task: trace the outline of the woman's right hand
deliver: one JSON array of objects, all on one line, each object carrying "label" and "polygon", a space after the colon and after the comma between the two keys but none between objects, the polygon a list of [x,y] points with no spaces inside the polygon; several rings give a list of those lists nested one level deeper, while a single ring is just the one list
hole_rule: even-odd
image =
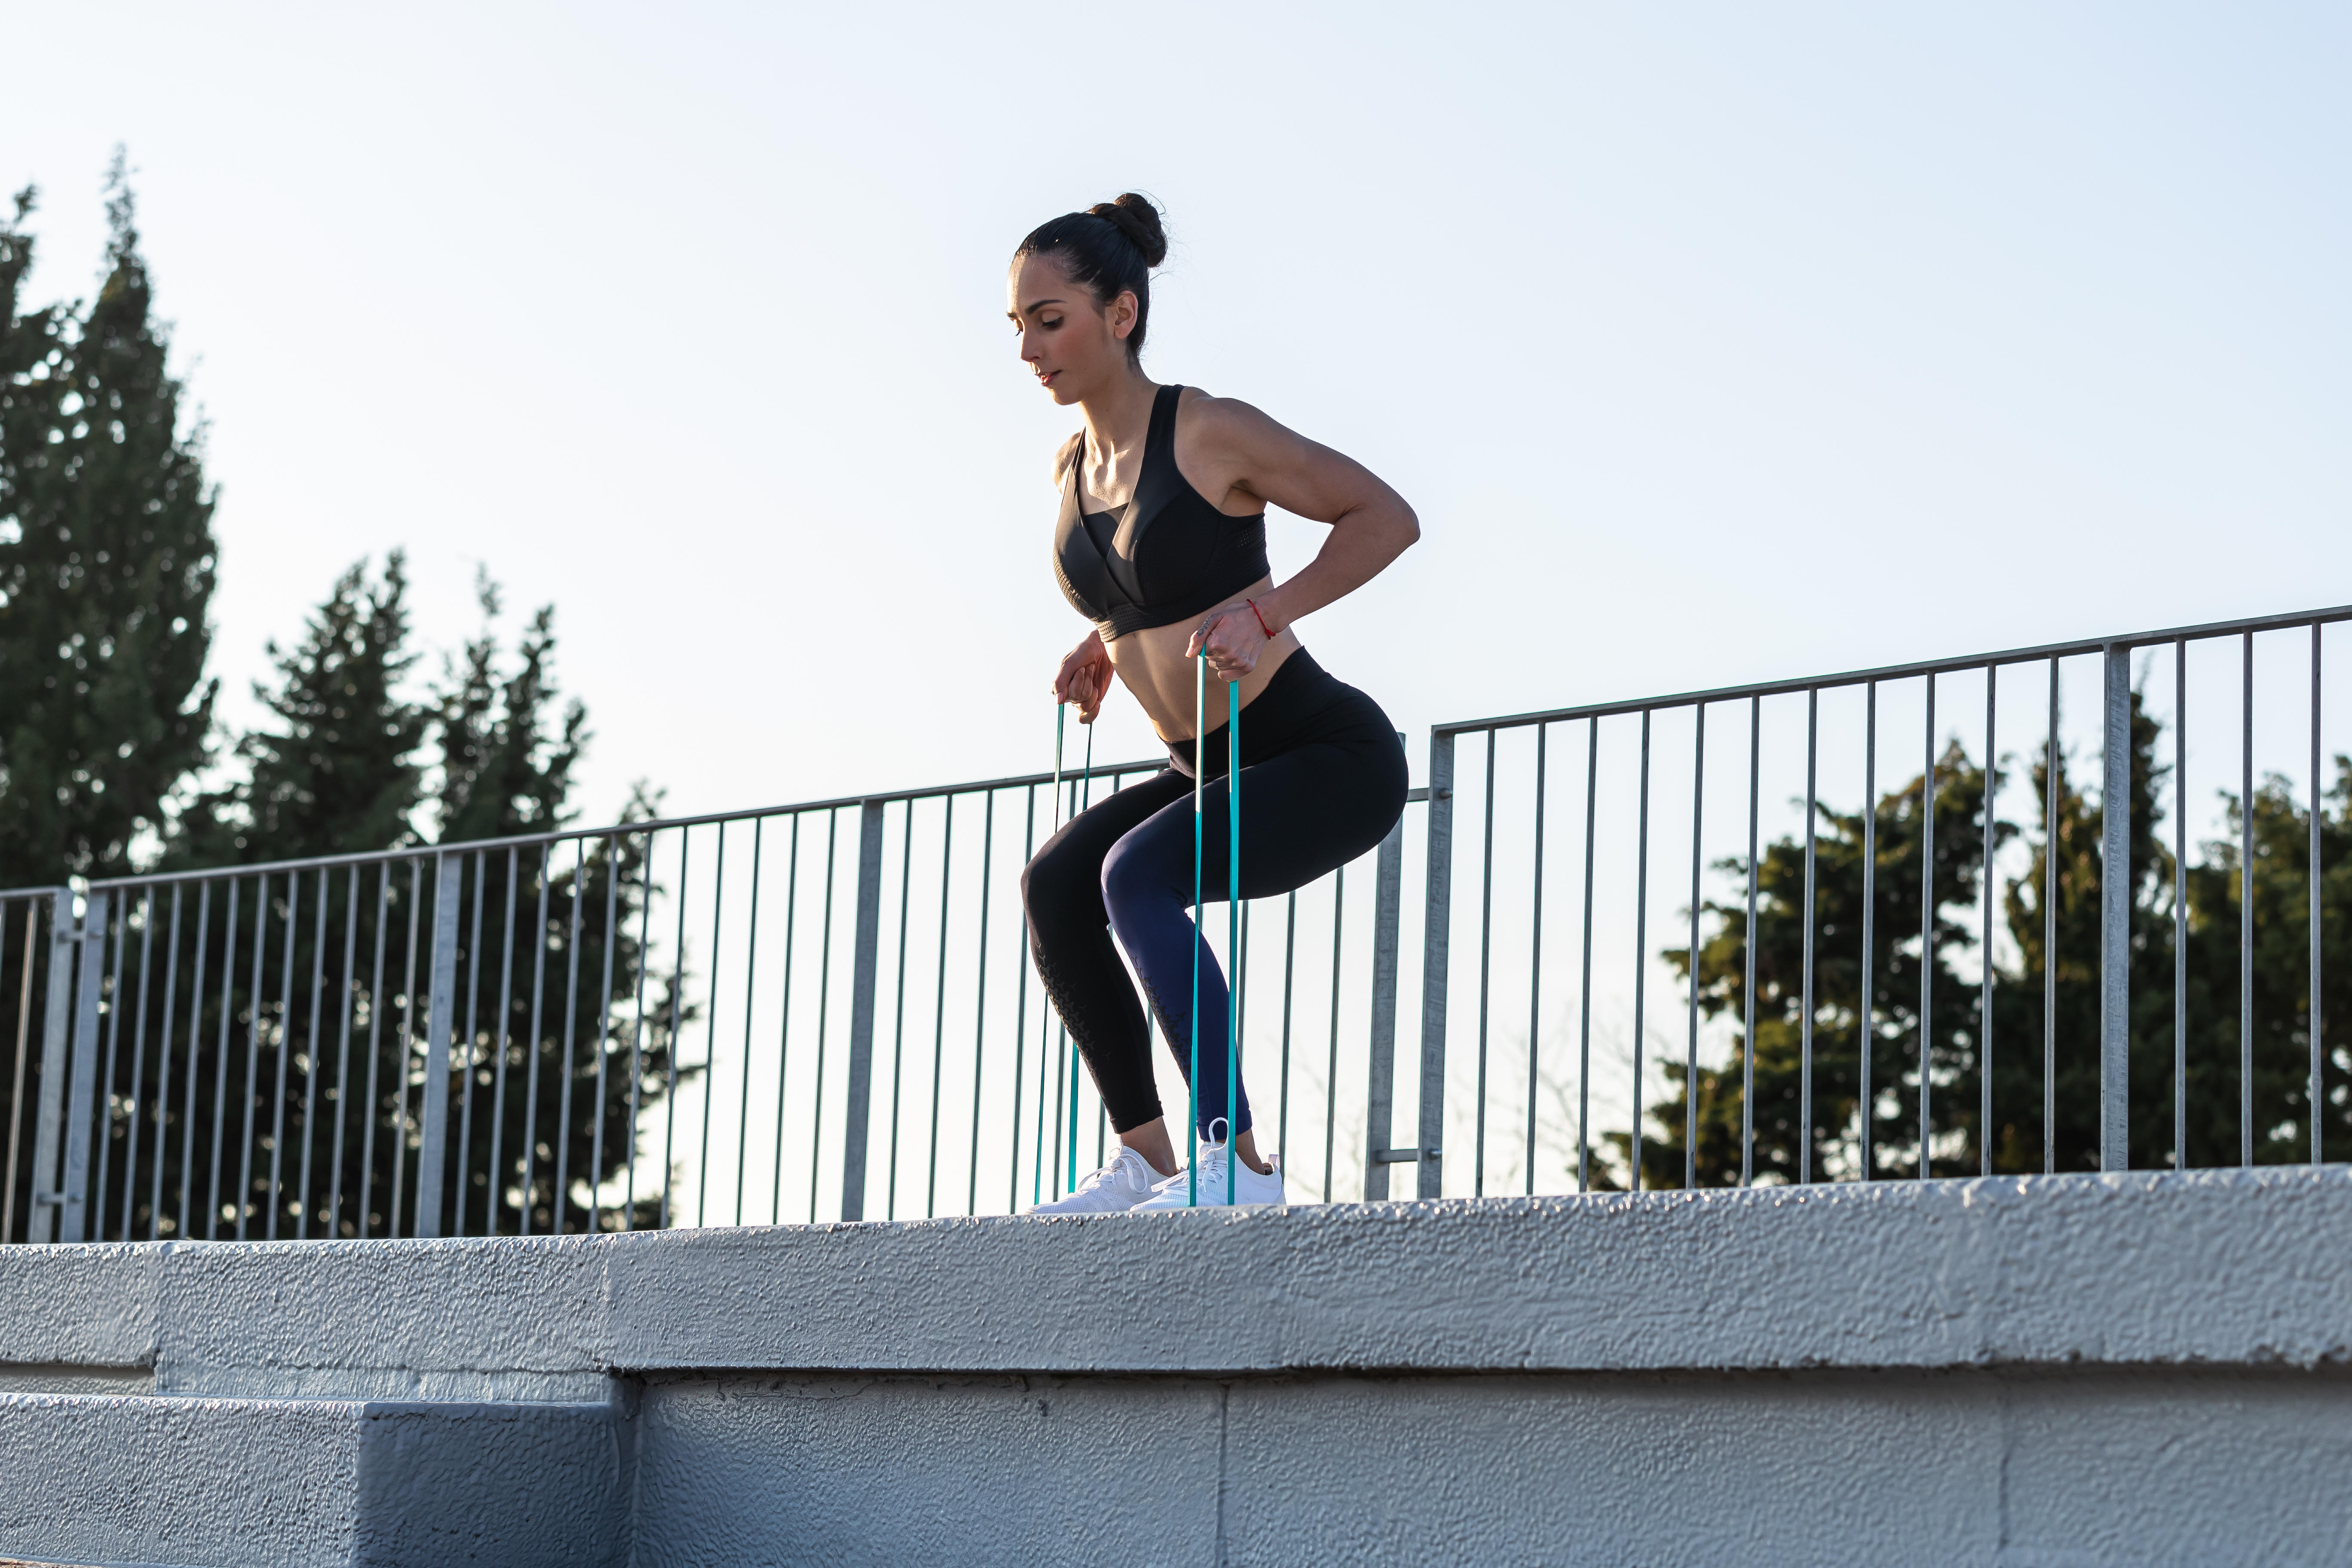
[{"label": "woman's right hand", "polygon": [[1091,723],[1097,714],[1113,676],[1113,665],[1097,632],[1089,632],[1086,638],[1063,659],[1053,686],[1057,703],[1076,703],[1082,723]]}]

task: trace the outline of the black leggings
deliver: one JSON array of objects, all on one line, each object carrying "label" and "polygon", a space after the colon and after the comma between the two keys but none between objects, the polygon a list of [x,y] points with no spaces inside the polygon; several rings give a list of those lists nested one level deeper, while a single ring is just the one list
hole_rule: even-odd
[{"label": "black leggings", "polygon": [[[1122,947],[1189,1081],[1195,961],[1199,962],[1199,1079],[1193,1082],[1200,1132],[1212,1137],[1226,1120],[1227,993],[1225,977],[1189,914],[1194,889],[1192,742],[1170,747],[1174,766],[1080,813],[1050,838],[1024,868],[1023,883],[1033,953],[1045,986],[1087,1065],[1114,1129],[1122,1133],[1161,1117],[1144,1010],[1118,957]],[[1377,847],[1402,816],[1408,776],[1401,739],[1373,700],[1328,675],[1303,649],[1293,653],[1242,716],[1241,894],[1250,900],[1290,892]],[[1227,733],[1223,726],[1205,736],[1207,778],[1200,876],[1202,899],[1215,904],[1227,898]],[[1249,1110],[1235,1084],[1234,1133],[1250,1129]]]}]

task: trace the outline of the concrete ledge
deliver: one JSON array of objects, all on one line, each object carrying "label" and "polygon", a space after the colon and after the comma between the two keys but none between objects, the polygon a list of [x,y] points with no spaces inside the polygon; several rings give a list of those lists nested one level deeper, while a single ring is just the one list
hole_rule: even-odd
[{"label": "concrete ledge", "polygon": [[277,1396],[596,1400],[609,1373],[681,1369],[1218,1373],[1316,1370],[1609,1371],[2066,1364],[2326,1364],[2352,1358],[2352,1170],[2286,1168],[2253,1172],[2130,1174],[1034,1219],[996,1219],[427,1242],[232,1243],[0,1248],[0,1364],[153,1368],[159,1393]]}]

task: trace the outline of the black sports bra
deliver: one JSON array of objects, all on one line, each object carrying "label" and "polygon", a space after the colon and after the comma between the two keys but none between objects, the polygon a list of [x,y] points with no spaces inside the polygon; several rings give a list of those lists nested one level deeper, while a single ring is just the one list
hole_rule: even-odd
[{"label": "black sports bra", "polygon": [[1139,479],[1129,504],[1106,512],[1084,513],[1078,498],[1084,437],[1071,457],[1056,529],[1055,563],[1058,580],[1070,605],[1093,620],[1106,643],[1128,633],[1182,621],[1224,604],[1269,574],[1263,512],[1240,518],[1224,514],[1194,489],[1177,469],[1173,453],[1175,416],[1181,387],[1171,384],[1156,393]]}]

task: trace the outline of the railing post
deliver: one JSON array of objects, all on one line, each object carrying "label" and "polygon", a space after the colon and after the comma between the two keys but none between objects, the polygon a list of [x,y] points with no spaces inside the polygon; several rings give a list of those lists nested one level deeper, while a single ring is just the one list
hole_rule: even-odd
[{"label": "railing post", "polygon": [[1402,816],[1380,846],[1376,862],[1366,1163],[1363,1194],[1366,1201],[1381,1201],[1390,1197],[1390,1145],[1393,1138],[1393,1081],[1395,1063],[1397,996],[1401,925],[1402,860],[1403,824]]},{"label": "railing post", "polygon": [[2128,1092],[2130,918],[2133,890],[2130,873],[2131,725],[2128,647],[2110,644],[2104,649],[2105,679],[2101,948],[2100,1157],[2103,1172],[2128,1169]]},{"label": "railing post", "polygon": [[861,807],[852,995],[841,1205],[841,1217],[846,1221],[862,1220],[866,1175],[878,948],[885,803],[868,800]]},{"label": "railing post", "polygon": [[44,1037],[27,1236],[30,1242],[45,1243],[57,1238],[57,1215],[63,1197],[57,1184],[64,1126],[75,945],[79,933],[72,918],[72,894],[62,889],[52,896]]},{"label": "railing post", "polygon": [[1450,930],[1452,800],[1454,736],[1449,732],[1433,732],[1428,788],[1426,881],[1418,1149],[1416,1195],[1423,1199],[1440,1196],[1442,1189],[1442,1148],[1444,1128],[1446,985]]},{"label": "railing post", "polygon": [[446,1156],[448,1089],[460,904],[461,861],[459,856],[444,851],[436,858],[435,913],[428,984],[428,1023],[425,1039],[425,1072],[422,1100],[414,1235],[421,1238],[441,1236],[444,1177]]},{"label": "railing post", "polygon": [[76,994],[70,1078],[66,1110],[63,1175],[58,1187],[59,1241],[75,1244],[86,1240],[90,1195],[88,1192],[93,1121],[97,1110],[100,1013],[104,975],[104,946],[110,896],[104,891],[88,894],[79,936],[79,967]]}]

